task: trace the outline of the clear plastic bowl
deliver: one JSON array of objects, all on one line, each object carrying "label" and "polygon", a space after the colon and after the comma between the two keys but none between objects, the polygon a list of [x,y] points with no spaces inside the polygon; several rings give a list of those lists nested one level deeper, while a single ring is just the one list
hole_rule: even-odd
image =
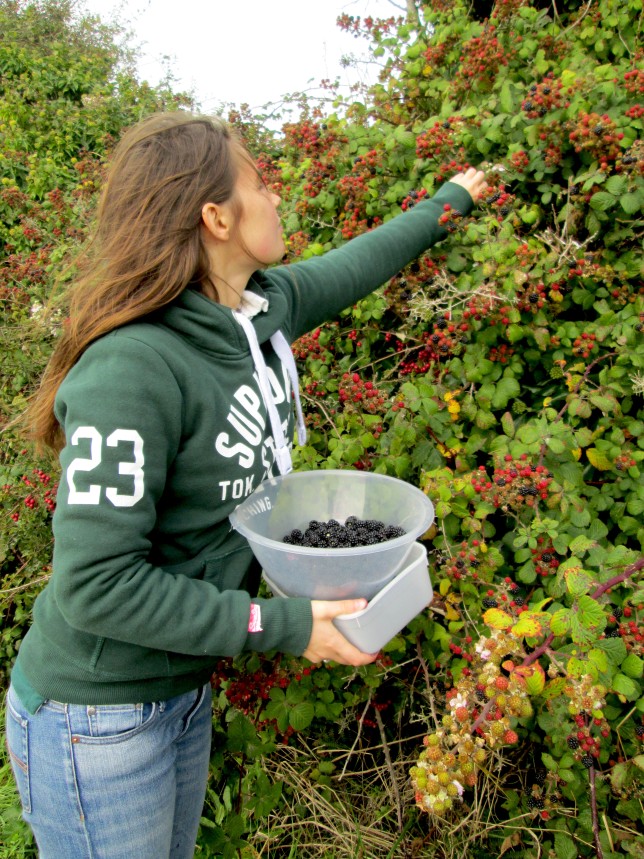
[{"label": "clear plastic bowl", "polygon": [[[419,536],[429,528],[434,518],[433,504],[421,490],[397,478],[354,470],[321,470],[292,473],[264,481],[230,516],[231,525],[246,538],[268,577],[286,595],[317,599],[372,598],[397,574]],[[350,516],[378,521],[403,528],[405,535],[374,545],[335,549],[304,547],[284,543],[282,538],[296,528],[304,531],[311,520],[326,521],[334,519],[342,523]]]}]

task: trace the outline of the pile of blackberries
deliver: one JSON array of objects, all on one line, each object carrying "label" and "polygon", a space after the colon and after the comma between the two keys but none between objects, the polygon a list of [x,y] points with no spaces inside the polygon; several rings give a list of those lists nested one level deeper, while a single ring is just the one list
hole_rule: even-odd
[{"label": "pile of blackberries", "polygon": [[406,531],[401,527],[393,525],[388,525],[378,520],[362,520],[355,516],[349,516],[343,525],[333,519],[323,522],[311,520],[305,530],[295,529],[283,537],[283,542],[292,545],[319,548],[346,548],[372,545],[390,540],[404,535]]}]

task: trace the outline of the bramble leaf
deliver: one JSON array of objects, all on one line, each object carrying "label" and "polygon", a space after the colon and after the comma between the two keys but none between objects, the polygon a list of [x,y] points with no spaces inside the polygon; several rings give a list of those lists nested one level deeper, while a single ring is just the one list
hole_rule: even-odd
[{"label": "bramble leaf", "polygon": [[539,635],[542,631],[542,625],[540,619],[541,614],[527,612],[523,612],[520,616],[518,621],[512,626],[511,632],[518,637],[534,637]]},{"label": "bramble leaf", "polygon": [[506,629],[512,626],[514,621],[511,615],[497,608],[489,608],[483,615],[483,619],[484,623],[494,629]]}]

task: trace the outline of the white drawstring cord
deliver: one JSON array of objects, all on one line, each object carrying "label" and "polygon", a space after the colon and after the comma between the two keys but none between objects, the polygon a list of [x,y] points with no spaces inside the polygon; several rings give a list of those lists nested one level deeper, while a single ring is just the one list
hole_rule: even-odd
[{"label": "white drawstring cord", "polygon": [[[254,326],[246,315],[234,310],[232,314],[245,331],[257,373],[261,392],[269,417],[275,445],[275,458],[280,474],[288,474],[292,469],[292,457],[284,433],[272,392],[266,366]],[[301,406],[297,373],[295,362],[289,345],[281,331],[277,331],[270,339],[274,350],[286,367],[293,390],[297,415],[298,444],[304,444],[306,439],[306,431]]]}]

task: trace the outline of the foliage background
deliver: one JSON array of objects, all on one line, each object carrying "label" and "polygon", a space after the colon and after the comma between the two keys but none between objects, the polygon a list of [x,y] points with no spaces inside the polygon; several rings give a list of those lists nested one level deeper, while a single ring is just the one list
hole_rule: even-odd
[{"label": "foliage background", "polygon": [[[328,251],[414,205],[458,169],[482,164],[491,191],[470,217],[444,212],[448,238],[365,300],[296,344],[311,437],[297,455],[298,468],[361,468],[394,475],[422,487],[436,504],[437,524],[426,536],[435,601],[388,645],[377,664],[357,671],[254,656],[220,663],[213,677],[216,708],[212,777],[198,850],[203,856],[548,856],[642,856],[642,680],[644,384],[642,241],[644,85],[641,0],[562,2],[433,0],[387,20],[344,16],[338,24],[364,39],[382,69],[378,84],[345,103],[331,88],[324,106],[299,98],[300,119],[274,132],[242,106],[228,116],[247,139],[268,184],[281,194],[289,262]],[[77,13],[73,2],[33,4],[3,0],[0,4],[0,269],[3,444],[0,476],[1,670],[5,682],[37,592],[48,575],[57,465],[38,459],[10,424],[33,389],[64,316],[64,300],[50,303],[51,292],[87,233],[106,155],[124,127],[152,110],[189,107],[189,97],[139,83],[113,29]],[[28,839],[9,800],[3,823],[28,855]]]}]

